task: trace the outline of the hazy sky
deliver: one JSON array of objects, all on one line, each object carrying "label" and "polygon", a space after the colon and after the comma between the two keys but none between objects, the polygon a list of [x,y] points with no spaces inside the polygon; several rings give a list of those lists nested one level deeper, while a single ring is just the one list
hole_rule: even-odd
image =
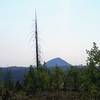
[{"label": "hazy sky", "polygon": [[40,41],[41,55],[42,61],[46,61],[52,58],[56,57],[60,57],[72,64],[85,64],[86,56],[87,56],[85,51],[86,49],[90,49],[92,45],[92,42],[96,42],[99,47],[100,45],[100,0],[0,0],[0,66],[17,65],[27,65],[27,66],[34,63],[35,62],[35,58],[34,51],[35,51],[34,47],[35,47],[33,42],[34,40],[32,42],[32,34],[34,34],[34,21],[35,17],[34,16],[35,8],[37,9],[38,21],[38,28]]}]

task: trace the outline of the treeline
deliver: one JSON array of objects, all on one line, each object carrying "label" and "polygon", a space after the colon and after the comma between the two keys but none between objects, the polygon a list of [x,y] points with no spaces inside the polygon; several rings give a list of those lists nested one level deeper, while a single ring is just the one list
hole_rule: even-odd
[{"label": "treeline", "polygon": [[[72,66],[68,69],[64,70],[60,68],[62,67],[57,67],[57,66],[49,70],[45,64],[40,66],[39,67],[38,69],[31,66],[30,67],[29,72],[25,75],[24,80],[18,81],[13,81],[13,79],[10,71],[7,72],[7,76],[8,78],[2,81],[0,81],[0,93],[2,100],[22,100],[22,98],[29,98],[24,100],[64,100],[68,99],[69,100],[99,100],[100,96],[100,51],[96,44],[97,43],[93,43],[93,48],[92,46],[91,50],[86,50],[87,54],[87,65],[83,67]],[[40,98],[38,99],[31,99],[33,98]],[[1,74],[0,74],[1,77],[3,75]],[[45,98],[43,99],[43,95]],[[11,99],[8,99],[9,98]]]}]

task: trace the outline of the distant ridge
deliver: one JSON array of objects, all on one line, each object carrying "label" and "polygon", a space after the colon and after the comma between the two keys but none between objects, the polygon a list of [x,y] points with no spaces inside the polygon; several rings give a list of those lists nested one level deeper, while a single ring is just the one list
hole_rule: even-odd
[{"label": "distant ridge", "polygon": [[4,81],[6,77],[7,78],[6,74],[8,70],[9,71],[10,71],[12,75],[13,79],[13,80],[18,81],[16,80],[20,80],[20,81],[24,79],[24,76],[28,73],[29,69],[29,67],[20,67],[14,66],[10,66],[8,67],[0,68],[1,69],[3,74],[2,78]]},{"label": "distant ridge", "polygon": [[64,67],[68,68],[72,65],[70,64],[61,58],[59,57],[56,58],[54,58],[50,60],[46,63],[46,66],[50,68],[51,67],[55,67],[56,66],[60,67]]},{"label": "distant ridge", "polygon": [[[6,76],[7,78],[6,74],[8,70],[10,71],[13,77],[13,80],[18,81],[16,80],[22,81],[20,80],[24,80],[25,75],[28,73],[29,69],[29,67],[25,67],[21,66],[23,67],[17,66],[8,66],[10,67],[6,67],[0,68],[3,74],[2,78],[1,79],[5,80],[5,77],[7,80]],[[64,69],[70,68],[71,64],[68,63],[64,60],[58,57],[53,59],[52,59],[47,62],[46,65],[48,68],[52,68],[56,66],[57,66]]]}]

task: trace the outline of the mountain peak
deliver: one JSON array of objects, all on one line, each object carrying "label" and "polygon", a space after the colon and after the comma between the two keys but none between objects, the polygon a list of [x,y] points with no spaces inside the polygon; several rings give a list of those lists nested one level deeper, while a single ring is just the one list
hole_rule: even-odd
[{"label": "mountain peak", "polygon": [[61,58],[59,57],[55,58],[54,58],[50,60],[46,63],[47,67],[56,67],[54,66],[62,67],[66,66],[67,67],[71,66],[71,65]]}]

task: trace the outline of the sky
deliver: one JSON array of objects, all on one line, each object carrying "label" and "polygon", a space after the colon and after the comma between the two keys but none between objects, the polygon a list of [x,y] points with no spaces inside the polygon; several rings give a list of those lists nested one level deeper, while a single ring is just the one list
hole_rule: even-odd
[{"label": "sky", "polygon": [[71,64],[74,65],[86,64],[86,49],[90,49],[92,46],[92,42],[96,42],[99,47],[100,45],[100,0],[0,0],[0,66],[14,66],[12,65],[21,66],[28,66],[31,64],[35,64],[35,47],[34,32],[35,8],[37,12],[38,31],[39,37],[39,44],[41,61],[48,61],[48,60],[56,57],[60,57],[62,58]]}]

